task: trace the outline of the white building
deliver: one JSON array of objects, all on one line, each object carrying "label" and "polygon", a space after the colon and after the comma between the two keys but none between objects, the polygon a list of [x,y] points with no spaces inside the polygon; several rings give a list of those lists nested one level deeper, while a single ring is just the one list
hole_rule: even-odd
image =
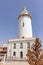
[{"label": "white building", "polygon": [[[22,63],[23,62],[24,64],[28,61],[26,61],[27,56],[26,58],[27,50],[29,47],[31,50],[31,46],[33,42],[34,44],[35,38],[33,38],[32,31],[32,27],[31,22],[32,18],[30,14],[27,10],[26,8],[23,8],[21,13],[18,17],[19,22],[18,25],[18,38],[16,39],[12,39],[8,40],[8,45],[7,58],[11,60],[12,59],[16,61],[17,62],[17,59],[20,63],[20,59]],[[24,60],[25,61],[23,61],[23,60]],[[17,63],[17,64],[18,64],[18,63]]]}]

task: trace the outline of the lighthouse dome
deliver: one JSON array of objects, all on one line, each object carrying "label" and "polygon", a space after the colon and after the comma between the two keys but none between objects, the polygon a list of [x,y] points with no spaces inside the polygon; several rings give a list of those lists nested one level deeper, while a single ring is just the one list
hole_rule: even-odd
[{"label": "lighthouse dome", "polygon": [[18,15],[18,19],[22,16],[29,16],[31,19],[32,17],[26,8],[22,8],[22,10],[19,16]]},{"label": "lighthouse dome", "polygon": [[26,8],[22,8],[22,10],[21,14],[29,14],[29,13]]}]

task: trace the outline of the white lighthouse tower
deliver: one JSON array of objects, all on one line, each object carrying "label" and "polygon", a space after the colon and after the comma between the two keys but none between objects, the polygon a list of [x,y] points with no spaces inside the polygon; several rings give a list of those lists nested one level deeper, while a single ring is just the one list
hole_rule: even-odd
[{"label": "white lighthouse tower", "polygon": [[[19,33],[18,31],[18,38],[14,39],[10,39],[9,38],[8,43],[7,47],[8,45],[7,50],[7,58],[8,62],[9,60],[14,61],[14,65],[29,65],[27,59],[27,55],[26,57],[27,51],[29,48],[30,50],[32,45],[35,41],[35,39],[36,38],[32,37],[32,28],[31,21],[32,17],[31,16],[27,10],[26,8],[23,8],[21,13],[18,17],[19,22],[18,25],[19,28],[18,29]],[[12,62],[10,62],[10,63],[11,63]],[[9,65],[10,65],[10,64],[9,63]]]},{"label": "white lighthouse tower", "polygon": [[32,17],[31,16],[27,10],[26,8],[23,8],[21,13],[18,17],[19,21],[19,26],[18,24],[19,28],[18,31],[19,29],[18,37],[21,38],[31,38],[32,36],[32,28],[31,21]]}]

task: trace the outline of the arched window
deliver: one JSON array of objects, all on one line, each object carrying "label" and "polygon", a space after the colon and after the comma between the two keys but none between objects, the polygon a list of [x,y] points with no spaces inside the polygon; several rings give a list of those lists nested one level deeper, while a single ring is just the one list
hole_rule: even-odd
[{"label": "arched window", "polygon": [[23,28],[24,26],[24,21],[23,23]]},{"label": "arched window", "polygon": [[20,48],[23,48],[23,43],[20,43]]},{"label": "arched window", "polygon": [[30,48],[30,43],[28,42],[27,44],[27,48]]},{"label": "arched window", "polygon": [[16,43],[14,43],[14,49],[16,49]]},{"label": "arched window", "polygon": [[20,54],[20,58],[23,58],[23,52],[21,50]]},{"label": "arched window", "polygon": [[13,52],[13,56],[16,56],[16,52]]}]

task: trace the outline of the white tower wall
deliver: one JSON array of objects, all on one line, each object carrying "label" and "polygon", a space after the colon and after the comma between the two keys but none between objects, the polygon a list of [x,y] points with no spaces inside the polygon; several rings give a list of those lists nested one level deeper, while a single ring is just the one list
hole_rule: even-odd
[{"label": "white tower wall", "polygon": [[[18,35],[19,33],[19,38],[23,38],[21,37],[27,38],[32,37],[32,31],[31,18],[28,16],[22,16],[19,20],[19,31]],[[24,27],[23,25],[24,22]]]},{"label": "white tower wall", "polygon": [[31,20],[31,16],[27,10],[25,9],[27,8],[24,8],[18,18],[19,18],[19,23],[18,24],[19,28],[18,31],[19,29],[18,36],[20,38],[27,38],[32,37],[32,29]]}]

